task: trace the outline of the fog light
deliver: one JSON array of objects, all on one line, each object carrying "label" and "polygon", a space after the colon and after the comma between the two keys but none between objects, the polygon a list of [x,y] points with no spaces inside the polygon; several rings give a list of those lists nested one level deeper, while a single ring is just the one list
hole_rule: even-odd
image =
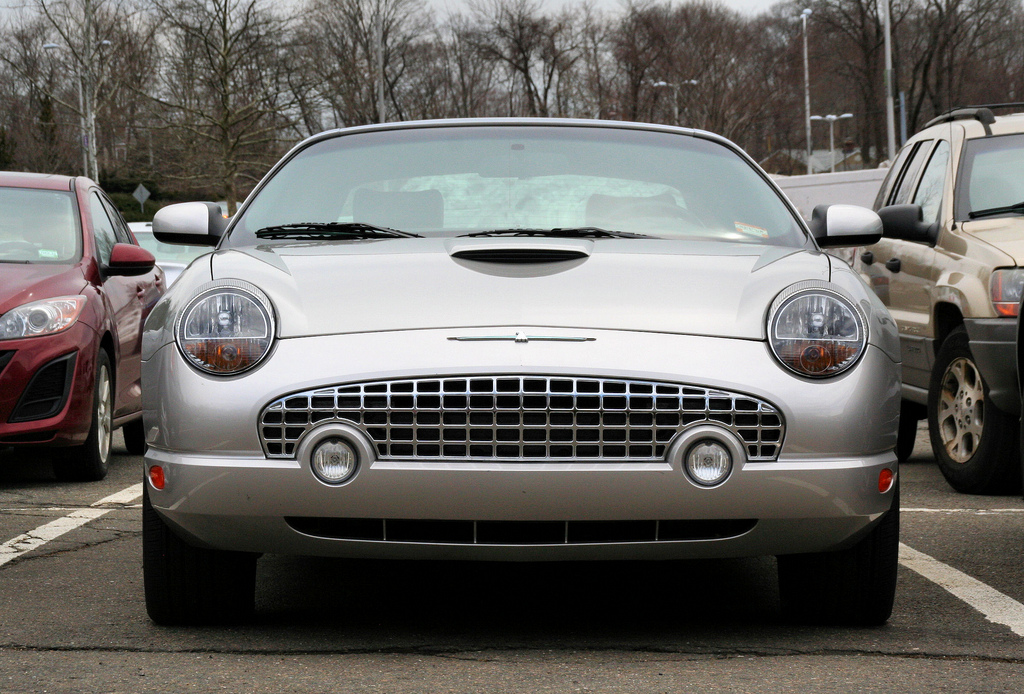
[{"label": "fog light", "polygon": [[154,465],[149,468],[149,478],[152,485],[155,489],[160,490],[164,489],[166,482],[164,472],[161,466]]},{"label": "fog light", "polygon": [[358,459],[355,449],[346,440],[336,437],[331,437],[319,442],[313,450],[311,457],[311,466],[315,475],[324,482],[330,484],[339,484],[350,478],[356,470]]},{"label": "fog light", "polygon": [[729,475],[732,465],[732,457],[724,444],[714,439],[702,439],[691,446],[686,456],[686,470],[692,480],[703,486],[714,486],[720,483]]}]

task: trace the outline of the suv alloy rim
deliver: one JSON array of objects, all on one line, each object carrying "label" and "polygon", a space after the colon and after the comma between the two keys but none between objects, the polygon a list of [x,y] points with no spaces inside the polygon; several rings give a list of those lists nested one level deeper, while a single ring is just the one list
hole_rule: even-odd
[{"label": "suv alloy rim", "polygon": [[972,361],[965,358],[957,358],[949,364],[943,375],[939,401],[938,418],[939,429],[945,450],[950,459],[958,463],[966,463],[972,458],[980,444],[984,423],[984,387],[981,377]]}]

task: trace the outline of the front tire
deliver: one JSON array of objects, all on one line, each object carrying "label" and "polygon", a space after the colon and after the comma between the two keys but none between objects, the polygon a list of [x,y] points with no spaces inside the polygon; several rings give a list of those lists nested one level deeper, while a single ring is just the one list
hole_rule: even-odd
[{"label": "front tire", "polygon": [[143,509],[143,567],[146,608],[152,621],[161,625],[229,624],[246,621],[253,615],[255,603],[256,554],[199,548],[190,545],[175,535],[155,510],[150,502],[148,482],[144,482]]},{"label": "front tire", "polygon": [[988,390],[970,350],[968,336],[963,326],[958,326],[949,335],[939,349],[929,388],[928,417],[930,439],[938,467],[949,484],[957,491],[970,494],[996,494],[1020,490],[1021,471],[1018,461],[1018,428],[1013,419],[994,406],[988,396]]},{"label": "front tire", "polygon": [[141,417],[122,426],[121,430],[126,448],[127,452],[132,455],[143,455],[146,451],[145,428]]},{"label": "front tire", "polygon": [[101,349],[97,357],[94,380],[92,421],[86,441],[83,445],[57,450],[54,462],[54,472],[58,479],[64,481],[95,481],[102,480],[108,472],[113,428],[114,390],[110,360],[105,350]]},{"label": "front tire", "polygon": [[900,501],[898,485],[894,492],[891,508],[869,534],[851,547],[839,551],[778,556],[778,577],[783,614],[792,621],[811,624],[853,626],[878,626],[884,624],[891,614],[894,602],[898,563]]}]

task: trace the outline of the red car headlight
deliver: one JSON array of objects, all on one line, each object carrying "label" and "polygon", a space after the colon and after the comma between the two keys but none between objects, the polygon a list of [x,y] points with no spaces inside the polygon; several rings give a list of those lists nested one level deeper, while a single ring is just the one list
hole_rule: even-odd
[{"label": "red car headlight", "polygon": [[85,296],[78,295],[51,298],[22,305],[11,310],[0,316],[0,340],[24,338],[54,334],[70,328],[78,319],[84,309],[87,300]]}]

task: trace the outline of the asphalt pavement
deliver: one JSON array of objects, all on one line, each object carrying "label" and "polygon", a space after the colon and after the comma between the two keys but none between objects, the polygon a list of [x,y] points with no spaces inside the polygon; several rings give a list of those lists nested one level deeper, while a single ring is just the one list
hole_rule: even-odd
[{"label": "asphalt pavement", "polygon": [[866,629],[796,627],[781,619],[773,558],[641,564],[527,565],[362,562],[270,556],[259,561],[257,620],[234,628],[164,628],[153,625],[145,615],[141,570],[141,461],[117,446],[110,474],[102,483],[57,483],[44,454],[0,452],[0,692],[273,692],[782,692],[1014,692],[1024,690],[1024,570],[1020,558],[1024,537],[1024,504],[1020,497],[963,496],[951,491],[937,471],[922,429],[914,457],[901,468],[903,550],[895,612],[886,627]]}]

